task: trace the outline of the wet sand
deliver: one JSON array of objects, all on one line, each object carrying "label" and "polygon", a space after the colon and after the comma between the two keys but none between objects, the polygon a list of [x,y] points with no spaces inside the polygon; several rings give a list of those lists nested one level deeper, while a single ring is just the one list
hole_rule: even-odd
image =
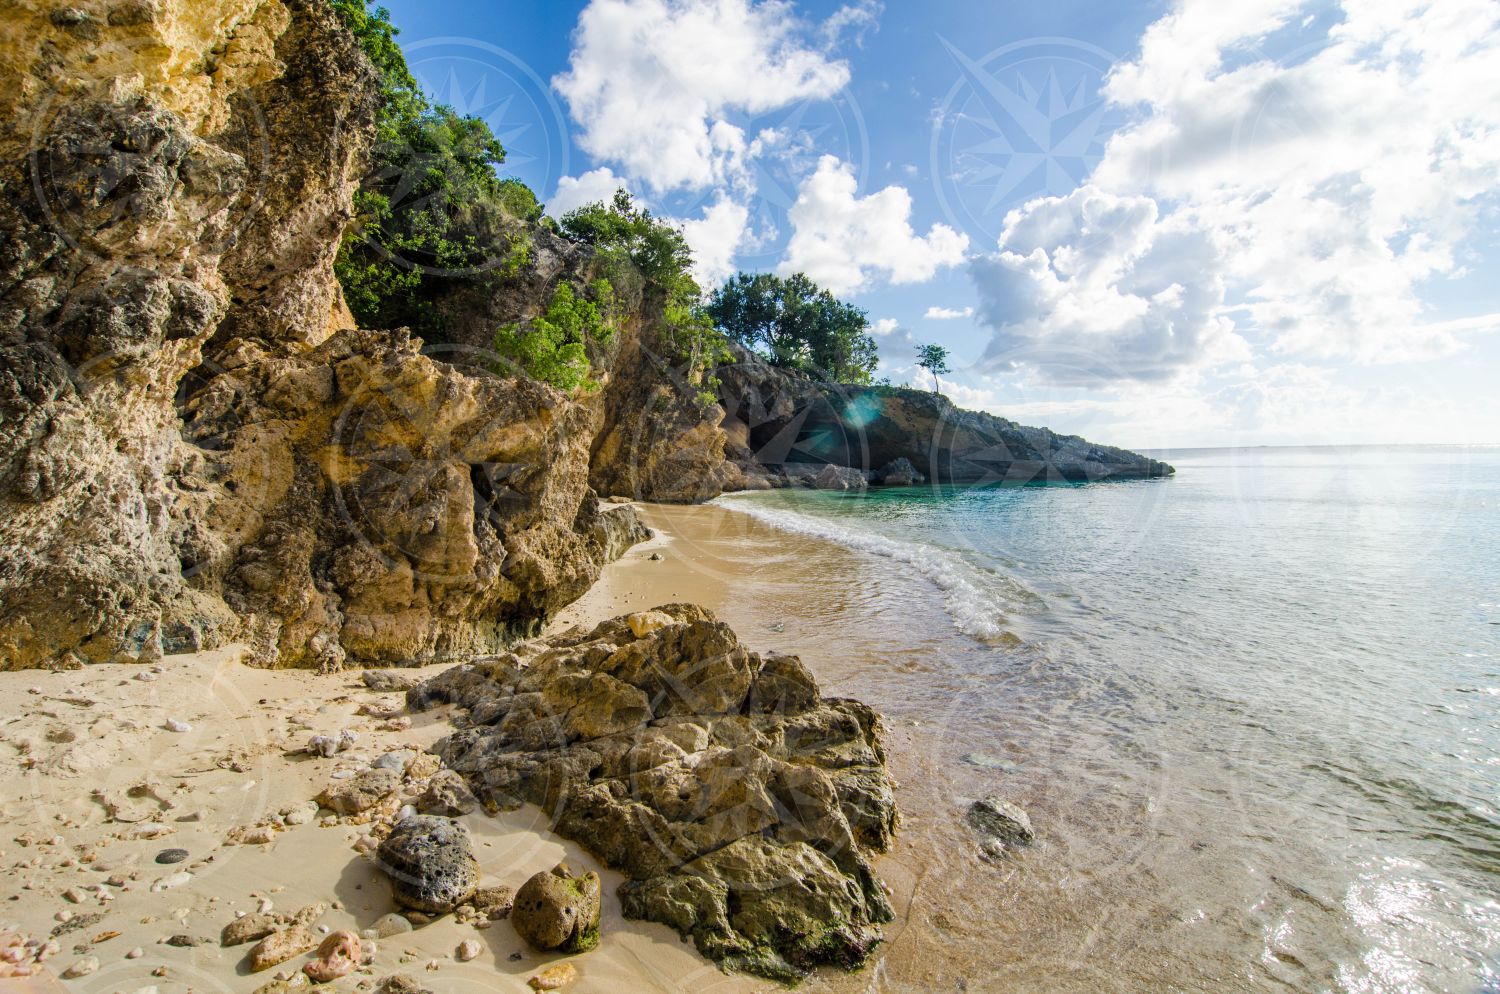
[{"label": "wet sand", "polygon": [[[888,755],[903,823],[893,852],[875,861],[876,870],[891,889],[897,920],[886,926],[886,940],[864,970],[849,975],[823,969],[800,989],[829,992],[994,989],[981,968],[961,954],[967,944],[991,946],[993,895],[1017,869],[991,867],[977,860],[977,843],[963,823],[968,802],[990,790],[1000,773],[961,765],[960,757],[975,746],[948,735],[942,717],[949,707],[963,706],[964,688],[939,681],[938,655],[952,652],[956,634],[937,593],[927,581],[886,560],[817,539],[789,534],[721,506],[643,506],[642,515],[659,537],[631,550],[588,594],[559,617],[556,625],[583,624],[664,603],[687,601],[706,606],[734,628],[748,648],[798,654],[819,679],[825,694],[861,698],[885,714]],[[992,892],[986,900],[975,903],[956,884],[976,882]],[[922,701],[911,696],[916,684],[933,695]],[[968,789],[952,791],[955,767]],[[1022,958],[1021,949],[1006,954],[1006,958]]]}]

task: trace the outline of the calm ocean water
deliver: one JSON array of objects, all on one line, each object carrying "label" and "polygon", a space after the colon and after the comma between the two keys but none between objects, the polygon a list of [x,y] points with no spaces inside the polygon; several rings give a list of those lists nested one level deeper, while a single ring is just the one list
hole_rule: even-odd
[{"label": "calm ocean water", "polygon": [[[933,838],[932,874],[943,910],[921,921],[923,954],[962,962],[967,990],[1500,991],[1500,448],[1367,447],[1153,452],[1179,467],[1175,480],[1042,488],[921,488],[848,495],[809,492],[733,495],[720,503],[776,527],[859,549],[864,563],[853,598],[872,626],[850,645],[883,639],[892,661],[841,681],[923,735],[932,757],[919,789],[939,799],[998,791],[1024,802],[1040,827],[1041,844],[1004,868],[978,865],[963,825],[919,812],[914,823]],[[882,980],[888,989],[916,989],[915,969]]]}]

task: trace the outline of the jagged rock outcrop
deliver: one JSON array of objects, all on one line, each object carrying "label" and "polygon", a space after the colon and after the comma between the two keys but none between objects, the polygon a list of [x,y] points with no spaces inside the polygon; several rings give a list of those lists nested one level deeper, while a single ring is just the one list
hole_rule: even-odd
[{"label": "jagged rock outcrop", "polygon": [[889,847],[897,823],[878,715],[857,701],[822,698],[811,673],[794,657],[750,652],[705,609],[677,604],[523,646],[521,651],[458,667],[408,692],[414,709],[455,701],[467,714],[460,730],[434,747],[446,764],[467,777],[479,796],[493,806],[540,805],[556,828],[629,878],[618,892],[626,915],[669,924],[725,966],[789,980],[820,964],[859,965],[876,942],[892,910],[868,860]]},{"label": "jagged rock outcrop", "polygon": [[528,381],[499,378],[398,332],[347,332],[332,264],[364,163],[378,97],[375,76],[329,6],[316,0],[18,0],[0,27],[0,320],[0,668],[141,658],[250,638],[266,666],[404,662],[498,647],[587,589],[603,564],[645,533],[628,508],[601,508],[587,483],[599,409]]},{"label": "jagged rock outcrop", "polygon": [[[726,413],[723,424],[729,439],[727,455],[737,466],[736,482],[747,488],[814,484],[824,465],[846,467],[878,478],[892,466],[910,465],[916,475],[939,483],[1010,484],[1152,478],[1172,475],[1172,467],[1148,457],[957,407],[945,397],[915,389],[826,385],[771,367],[743,350],[736,349],[737,362],[720,368],[720,403]],[[907,474],[895,473],[897,483]]]},{"label": "jagged rock outcrop", "polygon": [[666,503],[698,503],[722,495],[734,474],[725,459],[726,436],[721,426],[723,414],[691,363],[673,356],[650,336],[637,335],[628,343],[601,398],[603,429],[593,443],[591,482],[600,493]]}]

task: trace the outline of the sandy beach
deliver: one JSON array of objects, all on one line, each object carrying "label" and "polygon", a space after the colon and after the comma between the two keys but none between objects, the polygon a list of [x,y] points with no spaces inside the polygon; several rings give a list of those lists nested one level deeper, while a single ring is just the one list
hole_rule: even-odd
[{"label": "sandy beach", "polygon": [[[323,826],[318,818],[276,829],[269,844],[231,844],[230,833],[277,821],[280,812],[303,808],[342,771],[358,771],[392,750],[423,750],[447,732],[446,708],[389,722],[359,712],[398,706],[403,695],[369,691],[357,670],[326,676],[303,671],[265,671],[244,666],[239,647],[167,658],[157,667],[102,665],[75,672],[0,672],[0,790],[7,800],[0,854],[8,879],[0,920],[33,937],[54,936],[61,949],[48,963],[57,972],[94,958],[98,969],[66,982],[68,989],[130,994],[143,989],[252,993],[279,973],[249,973],[245,947],[220,948],[219,932],[231,920],[268,902],[278,914],[326,903],[319,926],[363,930],[394,909],[385,880],[359,850],[360,826]],[[789,578],[851,553],[833,546],[797,542],[795,560],[776,564],[788,541],[739,515],[714,507],[644,509],[658,537],[630,551],[588,595],[555,620],[554,631],[665,603],[690,600],[717,610],[759,648],[812,649],[803,655],[822,679],[837,676],[829,643],[795,621],[807,611],[774,617],[777,597],[806,597]],[[624,921],[612,893],[621,878],[548,830],[539,811],[531,807],[511,814],[465,816],[487,883],[517,885],[559,861],[603,874],[606,894],[602,946],[577,960],[577,991],[732,992],[775,989],[763,981],[726,976],[665,927]],[[447,918],[380,941],[372,967],[351,978],[366,986],[399,971],[444,991],[526,989],[525,980],[556,959],[529,951],[507,921],[479,930]],[[328,759],[301,751],[311,736],[356,732],[355,747]],[[754,605],[743,609],[746,560],[783,575],[785,583],[759,581]],[[910,875],[898,855],[880,867],[902,906]],[[475,961],[459,963],[454,950],[467,938],[479,938],[484,951]],[[186,849],[184,862],[164,866],[155,860],[166,849]],[[288,975],[308,957],[298,957],[278,969]],[[892,753],[902,753],[896,728]]]}]

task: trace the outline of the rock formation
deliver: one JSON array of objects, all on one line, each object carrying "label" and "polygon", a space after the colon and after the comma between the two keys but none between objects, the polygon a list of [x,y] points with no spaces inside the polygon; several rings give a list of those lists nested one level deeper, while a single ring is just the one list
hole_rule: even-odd
[{"label": "rock formation", "polygon": [[399,906],[430,914],[446,914],[467,900],[477,890],[480,872],[467,831],[457,822],[446,818],[426,816],[410,816],[400,821],[378,849],[378,865],[391,881],[394,900]]},{"label": "rock formation", "polygon": [[[213,0],[209,3],[23,0],[3,22],[0,124],[0,231],[0,627],[0,668],[144,658],[249,639],[264,666],[415,661],[498,648],[586,590],[603,565],[645,534],[629,508],[601,507],[589,488],[590,454],[602,404],[464,365],[451,350],[395,332],[348,331],[332,266],[373,126],[374,74],[329,8],[316,0]],[[544,257],[525,278],[546,282]]]},{"label": "rock formation", "polygon": [[601,880],[593,872],[574,877],[565,864],[559,864],[551,870],[538,873],[529,878],[515,894],[511,920],[518,934],[538,951],[556,951],[572,954],[587,952],[598,945],[601,910]]},{"label": "rock formation", "polygon": [[559,831],[629,877],[619,894],[627,916],[668,924],[729,967],[789,980],[820,964],[858,965],[876,942],[892,910],[869,864],[870,854],[888,849],[896,824],[891,784],[886,776],[880,717],[857,701],[823,699],[812,676],[796,657],[756,654],[739,645],[732,631],[698,606],[674,605],[526,645],[523,651],[456,667],[407,694],[414,709],[450,700],[466,711],[465,726],[435,749],[492,806],[540,805]]},{"label": "rock formation", "polygon": [[954,406],[946,397],[910,388],[830,386],[769,366],[744,350],[735,349],[737,361],[719,368],[719,393],[735,485],[744,488],[801,485],[845,490],[859,485],[844,473],[819,478],[824,466],[845,467],[891,485],[908,485],[925,479],[940,483],[1023,485],[1031,483],[1090,482],[1170,476],[1175,471],[1164,463],[1132,453]]}]

